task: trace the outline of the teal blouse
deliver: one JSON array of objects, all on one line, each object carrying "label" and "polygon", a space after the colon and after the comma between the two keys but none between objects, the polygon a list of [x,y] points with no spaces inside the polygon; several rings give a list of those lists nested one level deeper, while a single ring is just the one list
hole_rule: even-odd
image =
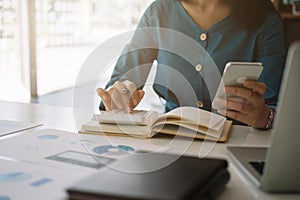
[{"label": "teal blouse", "polygon": [[[286,52],[283,27],[282,22],[279,15],[275,12],[268,15],[265,21],[261,26],[254,30],[249,31],[240,27],[231,15],[228,16],[214,25],[207,31],[196,25],[187,13],[179,0],[155,0],[147,9],[139,21],[138,28],[135,33],[130,44],[126,46],[116,65],[107,87],[111,85],[117,80],[124,80],[128,79],[136,83],[139,88],[142,88],[145,83],[148,73],[154,60],[157,60],[158,66],[153,88],[158,95],[166,100],[166,112],[176,107],[188,105],[197,107],[201,101],[200,106],[207,110],[211,110],[211,103],[220,80],[221,75],[227,62],[233,61],[262,62],[265,67],[259,80],[267,85],[267,90],[265,94],[265,101],[268,106],[272,107],[276,107],[285,60]],[[150,27],[154,27],[154,29],[146,29]]]}]

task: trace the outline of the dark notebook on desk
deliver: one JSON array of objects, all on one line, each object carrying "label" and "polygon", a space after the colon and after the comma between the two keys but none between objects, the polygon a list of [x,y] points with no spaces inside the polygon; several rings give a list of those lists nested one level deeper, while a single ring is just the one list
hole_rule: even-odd
[{"label": "dark notebook on desk", "polygon": [[229,179],[229,174],[227,170],[227,161],[219,159],[210,159],[182,156],[177,159],[178,156],[166,154],[156,154],[152,153],[143,155],[132,155],[124,159],[113,162],[111,166],[105,167],[101,169],[95,174],[67,189],[70,200],[79,200],[83,199],[87,200],[102,199],[148,199],[156,200],[187,199],[216,199],[223,190]]}]

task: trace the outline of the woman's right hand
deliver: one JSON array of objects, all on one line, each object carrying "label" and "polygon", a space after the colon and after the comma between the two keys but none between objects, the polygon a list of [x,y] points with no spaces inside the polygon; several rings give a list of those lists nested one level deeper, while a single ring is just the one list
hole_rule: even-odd
[{"label": "woman's right hand", "polygon": [[134,83],[127,80],[122,82],[117,81],[110,87],[106,90],[105,91],[102,87],[97,89],[97,93],[102,100],[103,103],[107,111],[111,111],[113,109],[126,110],[130,114],[133,110],[140,102],[144,96],[145,92],[142,90],[137,90],[136,87],[135,83]]}]

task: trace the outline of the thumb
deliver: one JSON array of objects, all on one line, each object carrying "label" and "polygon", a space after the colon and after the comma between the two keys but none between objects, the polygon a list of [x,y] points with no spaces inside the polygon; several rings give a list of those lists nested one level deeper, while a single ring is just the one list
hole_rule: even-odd
[{"label": "thumb", "polygon": [[102,100],[103,105],[104,104],[106,110],[109,111],[112,109],[112,105],[111,98],[109,92],[104,90],[105,89],[99,88],[96,90],[98,95]]},{"label": "thumb", "polygon": [[106,91],[102,88],[98,88],[96,91],[98,95],[101,99],[106,100],[107,98],[108,92]]}]

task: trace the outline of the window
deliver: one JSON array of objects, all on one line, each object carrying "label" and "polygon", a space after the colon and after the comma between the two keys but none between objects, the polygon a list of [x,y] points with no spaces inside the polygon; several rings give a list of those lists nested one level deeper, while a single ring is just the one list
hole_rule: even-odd
[{"label": "window", "polygon": [[[73,86],[78,72],[82,63],[93,49],[112,36],[127,30],[132,30],[136,25],[143,11],[154,0],[131,0],[127,1],[121,0],[32,0],[28,1],[12,0],[0,0],[0,87],[1,91],[0,98],[2,100],[29,101],[29,89],[25,87],[24,81],[24,77],[29,76],[28,69],[22,65],[23,54],[20,50],[22,41],[27,40],[20,36],[24,33],[24,25],[21,18],[20,3],[27,5],[31,3],[34,7],[31,14],[35,14],[35,35],[36,51],[35,56],[37,74],[37,94],[41,95]],[[25,27],[31,31],[32,27]],[[35,44],[31,42],[29,46]]]},{"label": "window", "polygon": [[16,98],[20,101],[28,101],[29,97],[29,91],[27,91],[25,86],[22,82],[21,64],[20,51],[19,29],[18,22],[18,5],[17,0],[0,0],[0,92],[0,100],[13,100]]},{"label": "window", "polygon": [[120,0],[36,0],[36,24],[37,46],[37,70],[38,94],[40,95],[61,89],[73,86],[78,72],[81,65],[90,52],[100,44],[110,37],[127,29],[133,29],[136,25],[140,16],[147,5],[151,1],[143,0],[132,0],[128,1]]}]

